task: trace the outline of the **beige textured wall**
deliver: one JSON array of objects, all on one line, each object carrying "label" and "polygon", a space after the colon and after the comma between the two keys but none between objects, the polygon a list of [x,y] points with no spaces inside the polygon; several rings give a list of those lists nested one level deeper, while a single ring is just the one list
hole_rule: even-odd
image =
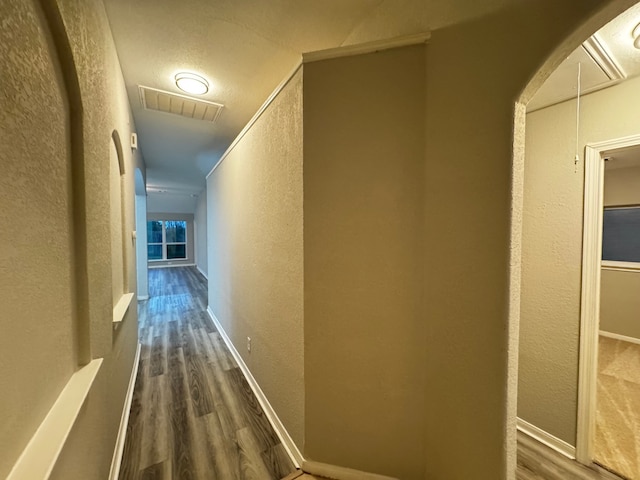
[{"label": "beige textured wall", "polygon": [[[581,274],[583,198],[583,162],[574,170],[573,157],[575,153],[575,101],[568,101],[527,115],[524,211],[519,400],[519,417],[575,446]],[[640,112],[628,106],[640,101],[640,79],[634,79],[614,87],[585,96],[582,100],[579,144],[582,159],[585,144],[623,137],[637,133]],[[605,287],[603,294],[608,296],[609,290]]]},{"label": "beige textured wall", "polygon": [[193,214],[195,212],[196,204],[196,200],[189,195],[181,194],[155,193],[147,193],[147,211],[152,212],[190,213]]},{"label": "beige textured wall", "polygon": [[306,457],[319,461],[409,479],[424,478],[423,427],[424,377],[420,367],[424,362],[422,235],[424,155],[425,45],[304,64],[304,290]]},{"label": "beige textured wall", "polygon": [[112,141],[110,145],[109,156],[110,207],[111,231],[110,241],[112,274],[112,296],[113,306],[115,306],[125,292],[124,280],[123,250],[122,205],[122,199],[120,169],[118,154],[115,143]]},{"label": "beige textured wall", "polygon": [[[303,309],[302,234],[302,77],[299,72],[207,180],[209,305],[223,326],[295,442],[302,450],[304,434]],[[248,354],[246,346],[248,336],[252,337],[252,351]]]},{"label": "beige textured wall", "polygon": [[[605,165],[604,190],[604,206],[619,206],[640,205],[640,167],[618,168],[607,168],[608,162]],[[640,88],[640,84],[636,88]]]},{"label": "beige textured wall", "polygon": [[71,155],[68,143],[69,127],[69,108],[59,65],[51,55],[52,45],[37,5],[30,1],[0,3],[0,16],[3,20],[0,36],[0,69],[3,73],[0,88],[0,205],[0,220],[4,227],[0,236],[3,245],[0,255],[0,412],[0,479],[5,477],[77,366],[76,313],[73,308],[74,285],[71,210]]},{"label": "beige textured wall", "polygon": [[[504,378],[513,383],[513,369],[507,370],[507,360],[514,350],[507,337],[516,333],[507,323],[508,308],[518,301],[518,292],[509,294],[509,230],[514,100],[543,63],[545,74],[584,38],[631,1],[620,0],[598,19],[585,23],[577,35],[569,34],[588,17],[591,10],[614,2],[556,0],[508,1],[494,13],[460,25],[467,7],[475,11],[477,2],[462,0],[455,3],[433,0],[434,7],[452,6],[449,28],[435,31],[429,46],[427,69],[425,220],[425,362],[416,368],[426,373],[428,391],[418,415],[425,414],[425,479],[506,479],[508,458],[513,459],[513,430]],[[135,333],[134,312],[115,332],[110,323],[110,251],[105,251],[103,240],[110,235],[106,162],[111,130],[132,128],[102,5],[96,1],[62,1],[63,16],[79,73],[84,112],[83,138],[87,201],[79,206],[86,215],[87,244],[76,246],[88,253],[87,291],[79,305],[91,316],[90,346],[93,355],[108,358],[59,463],[53,478],[105,479],[131,364]],[[278,208],[285,192],[299,214],[273,222],[259,221],[253,224],[269,234],[271,226],[292,233],[267,237],[286,240],[285,245],[273,242],[267,271],[279,272],[272,283],[292,299],[283,317],[252,313],[251,318],[275,319],[249,329],[246,298],[251,306],[271,296],[243,295],[240,302],[222,298],[223,308],[233,305],[238,327],[234,332],[236,345],[244,345],[247,330],[257,334],[258,346],[271,342],[272,347],[253,353],[253,367],[272,402],[298,442],[304,435],[299,420],[304,402],[301,395],[282,397],[291,390],[299,393],[303,380],[299,369],[302,362],[301,286],[302,225],[299,189],[301,167],[283,168],[289,181],[271,182],[253,179],[274,202],[265,204],[265,212],[284,212]],[[38,415],[42,415],[72,369],[70,352],[64,348],[47,359],[46,391],[30,397],[26,377],[40,368],[44,358],[30,347],[28,357],[2,355],[2,381],[27,399],[39,403],[19,412],[2,409],[4,444],[10,431],[15,444],[27,439]],[[278,164],[295,158],[299,162],[302,148],[293,135],[284,142],[267,138],[282,125],[302,127],[281,110],[271,109],[248,157],[266,178],[272,179],[268,168],[256,160],[267,156]],[[12,50],[2,61],[18,63],[16,72],[48,56],[23,47],[39,37],[35,33],[15,38],[30,31],[28,25],[10,26],[30,18],[4,15],[2,48]],[[11,122],[28,126],[39,118],[30,114],[28,96],[14,95],[21,102],[1,118],[3,132],[13,133]],[[14,150],[23,153],[19,163],[3,162],[18,169],[15,180],[27,180],[32,175],[21,167],[57,141],[53,139],[29,145],[19,143]],[[59,270],[64,263],[49,264],[45,258],[37,271],[39,275],[55,274],[58,281],[46,281],[40,293],[65,284]],[[23,287],[29,297],[36,274],[20,278],[20,269],[10,285],[13,299]],[[49,93],[50,78],[41,81],[46,68],[37,68],[37,77],[19,77],[35,84],[31,95]],[[24,204],[20,194],[1,197],[10,206],[44,208],[46,201]],[[215,200],[221,202],[237,198],[224,186],[240,188],[231,174]],[[258,277],[252,264],[243,263],[233,283]],[[19,129],[19,133],[37,131],[36,139],[47,139],[57,121],[42,128]],[[225,248],[233,254],[238,245],[250,253],[251,247],[236,236]],[[60,185],[40,179],[43,189],[30,194],[45,195]],[[2,454],[4,465],[13,463],[16,447],[9,446]],[[8,318],[28,321],[22,310],[2,318],[3,331]],[[19,257],[21,261],[39,251],[32,245]],[[19,364],[24,383],[11,376]],[[17,76],[9,76],[17,91],[23,92]],[[37,104],[39,113],[49,100],[47,94]],[[59,328],[48,340],[66,337]],[[3,136],[1,141],[20,141],[20,136]],[[263,365],[275,366],[272,372],[259,372]],[[65,300],[56,300],[64,317]],[[65,191],[50,197],[60,203]],[[242,210],[242,205],[226,205],[225,209]],[[253,232],[249,224],[235,231]],[[24,7],[2,4],[4,10]],[[226,258],[214,259],[226,268]],[[263,363],[265,351],[274,357]],[[569,35],[561,50],[554,50]],[[66,247],[58,245],[63,259]],[[239,161],[231,170],[244,168]],[[32,306],[46,310],[32,299]],[[552,62],[543,62],[553,52]],[[283,150],[297,154],[278,155]],[[4,425],[19,425],[8,431]],[[254,258],[261,267],[263,257]],[[59,383],[52,389],[49,380]]]},{"label": "beige textured wall", "polygon": [[640,295],[640,273],[635,271],[619,271],[603,268],[601,274],[600,330],[630,337],[640,339]]},{"label": "beige textured wall", "polygon": [[[112,131],[118,130],[121,138],[127,138],[133,126],[123,82],[102,4],[99,0],[43,2],[46,12],[39,12],[34,1],[0,3],[3,26],[0,32],[0,61],[4,74],[0,91],[0,141],[2,216],[8,226],[2,238],[5,245],[0,288],[3,307],[0,364],[0,478],[6,475],[77,366],[97,357],[105,360],[80,416],[61,453],[51,478],[101,480],[107,478],[137,342],[137,310],[131,307],[123,323],[116,328],[112,322],[111,231],[109,172],[109,153]],[[125,152],[124,204],[123,213],[129,240],[133,226],[133,172],[136,165],[144,171],[144,161],[129,150]],[[130,240],[123,244],[127,261],[125,283],[135,289],[134,248]],[[47,24],[53,33],[48,40]]]},{"label": "beige textured wall", "polygon": [[381,38],[391,38],[403,35],[414,34],[440,29],[447,26],[487,15],[513,3],[509,0],[486,0],[473,2],[468,0],[448,0],[442,1],[426,0],[382,0],[359,25],[355,27],[343,44],[350,45],[369,41]]},{"label": "beige textured wall", "polygon": [[[640,295],[640,272],[634,272],[614,270],[603,268],[601,274],[600,311],[600,330],[640,339]],[[610,169],[608,162],[605,166],[604,189],[604,206],[617,206],[640,205],[640,167],[618,168]]]},{"label": "beige textured wall", "polygon": [[[551,71],[583,40],[635,0],[575,2],[571,0],[510,0],[485,11],[469,0],[454,3],[434,0],[433,7],[450,12],[449,27],[434,31],[428,47],[426,90],[425,232],[424,349],[425,361],[415,367],[426,376],[426,392],[422,408],[416,413],[425,417],[423,454],[426,479],[477,480],[513,479],[515,470],[515,401],[518,347],[520,242],[522,171],[516,167],[524,162],[524,114],[514,122],[514,104],[524,90],[525,100]],[[229,188],[241,182],[229,172],[227,182],[210,179],[209,200],[209,223],[210,253],[220,248],[232,256],[209,258],[210,271],[230,272],[235,260],[237,237],[220,235],[215,229],[233,225],[234,213],[243,207],[228,203],[234,196]],[[222,308],[246,311],[242,301],[230,301],[231,287],[243,280],[226,275],[217,286],[210,283],[210,293],[222,297]],[[391,34],[412,33],[414,8],[396,10]],[[355,41],[372,38],[386,27],[386,20],[364,24]],[[255,152],[256,157],[279,150],[278,136],[261,131],[263,149]],[[245,331],[236,323],[235,343],[243,347]],[[349,338],[334,337],[335,348],[349,349]],[[467,7],[479,16],[462,24]],[[240,270],[245,278],[252,277],[251,269]],[[269,198],[270,189],[265,184],[263,198]],[[286,139],[295,144],[295,134]],[[308,423],[306,435],[313,436]]]}]

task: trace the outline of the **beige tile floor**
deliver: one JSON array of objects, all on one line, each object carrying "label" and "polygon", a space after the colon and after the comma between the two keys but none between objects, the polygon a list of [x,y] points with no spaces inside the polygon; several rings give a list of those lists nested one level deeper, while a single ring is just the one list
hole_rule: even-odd
[{"label": "beige tile floor", "polygon": [[605,467],[630,480],[640,480],[640,345],[600,336],[599,343],[597,404],[595,452],[595,460]]}]

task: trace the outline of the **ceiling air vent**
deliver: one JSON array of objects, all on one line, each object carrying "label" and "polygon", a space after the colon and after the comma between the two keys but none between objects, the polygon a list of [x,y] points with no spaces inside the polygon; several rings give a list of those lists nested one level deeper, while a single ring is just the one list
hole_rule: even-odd
[{"label": "ceiling air vent", "polygon": [[148,110],[153,110],[176,115],[197,120],[207,121],[212,123],[216,121],[222,111],[223,105],[217,103],[201,100],[196,100],[194,98],[139,85],[139,89],[141,102],[144,108]]}]

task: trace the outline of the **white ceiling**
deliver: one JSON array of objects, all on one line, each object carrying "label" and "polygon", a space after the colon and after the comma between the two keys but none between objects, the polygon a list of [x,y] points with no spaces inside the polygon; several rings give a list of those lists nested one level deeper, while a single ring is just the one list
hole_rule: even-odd
[{"label": "white ceiling", "polygon": [[[148,167],[147,176],[148,185],[185,193],[204,188],[206,174],[275,88],[301,59],[301,53],[340,46],[357,25],[384,0],[333,0],[311,1],[287,0],[137,0],[104,0],[117,49],[136,125],[140,147]],[[182,93],[175,85],[172,75],[183,70],[199,72],[209,80],[211,87],[208,93],[197,98],[224,104],[223,110],[215,124],[143,109],[140,100],[138,86],[142,85],[171,92]]]},{"label": "white ceiling", "polygon": [[554,71],[532,99],[528,105],[528,111],[532,111],[552,105],[576,96],[578,88],[578,65],[580,65],[580,93],[585,94],[611,86],[633,77],[640,75],[640,51],[633,46],[633,38],[632,33],[635,27],[640,21],[640,4],[637,4],[602,28],[590,39],[575,51]]}]

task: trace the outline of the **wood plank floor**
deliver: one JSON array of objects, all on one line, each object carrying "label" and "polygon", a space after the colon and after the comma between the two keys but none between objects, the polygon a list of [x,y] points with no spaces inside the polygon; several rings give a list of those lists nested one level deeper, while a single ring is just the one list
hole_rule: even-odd
[{"label": "wood plank floor", "polygon": [[130,415],[120,474],[120,480],[165,479],[278,480],[296,471],[241,372],[206,312],[207,298],[206,279],[193,267],[149,269],[150,299],[139,304],[139,326],[142,349]]}]

